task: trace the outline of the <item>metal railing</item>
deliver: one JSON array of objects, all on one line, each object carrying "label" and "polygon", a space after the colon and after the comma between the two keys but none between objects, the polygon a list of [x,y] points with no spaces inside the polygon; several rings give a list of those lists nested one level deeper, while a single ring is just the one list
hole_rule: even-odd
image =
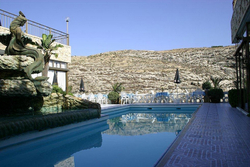
[{"label": "metal railing", "polygon": [[[69,34],[66,33],[52,28],[41,24],[28,19],[27,20],[26,25],[22,27],[23,32],[25,32],[25,33],[39,37],[42,37],[42,34],[52,34],[54,39],[56,39],[56,42],[67,45],[69,45]],[[11,23],[18,15],[13,14],[9,12],[0,9],[0,26],[7,27],[8,29]]]}]

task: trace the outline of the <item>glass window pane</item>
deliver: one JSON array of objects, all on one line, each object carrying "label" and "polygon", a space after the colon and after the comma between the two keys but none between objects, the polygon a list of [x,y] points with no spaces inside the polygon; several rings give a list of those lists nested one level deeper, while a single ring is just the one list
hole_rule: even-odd
[{"label": "glass window pane", "polygon": [[53,62],[51,61],[49,61],[49,67],[53,67]]},{"label": "glass window pane", "polygon": [[66,63],[61,63],[61,68],[66,68]]}]

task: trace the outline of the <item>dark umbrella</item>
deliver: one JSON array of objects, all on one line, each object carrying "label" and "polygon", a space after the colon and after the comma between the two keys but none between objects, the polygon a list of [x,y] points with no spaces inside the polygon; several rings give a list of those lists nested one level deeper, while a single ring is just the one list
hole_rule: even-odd
[{"label": "dark umbrella", "polygon": [[80,92],[85,92],[83,79],[81,77],[80,88]]},{"label": "dark umbrella", "polygon": [[[181,83],[179,75],[179,72],[177,68],[176,70],[176,75],[175,73],[174,83],[179,84],[180,83]],[[177,86],[177,100],[178,98],[178,85]]]},{"label": "dark umbrella", "polygon": [[52,85],[58,85],[57,74],[56,70],[55,72],[54,70],[54,75]]},{"label": "dark umbrella", "polygon": [[177,68],[176,70],[176,75],[175,73],[174,83],[178,83],[177,84],[181,83],[179,75],[179,72]]}]

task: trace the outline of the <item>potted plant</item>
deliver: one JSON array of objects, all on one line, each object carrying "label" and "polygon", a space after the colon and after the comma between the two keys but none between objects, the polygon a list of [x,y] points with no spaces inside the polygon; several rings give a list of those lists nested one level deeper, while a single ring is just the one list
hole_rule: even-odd
[{"label": "potted plant", "polygon": [[224,95],[223,90],[221,89],[215,88],[217,89],[211,89],[208,91],[208,95],[212,103],[220,103],[220,99],[222,99]]},{"label": "potted plant", "polygon": [[214,77],[211,76],[210,78],[214,86],[213,88],[208,91],[208,95],[210,99],[211,102],[214,103],[220,103],[220,98],[221,100],[224,96],[223,90],[220,88],[219,83],[223,80],[222,78],[218,78]]},{"label": "potted plant", "polygon": [[117,100],[119,103],[119,93],[115,92],[116,91],[111,91],[108,95],[108,99],[110,100],[112,104],[117,104]]},{"label": "potted plant", "polygon": [[124,91],[124,86],[123,88],[122,83],[117,83],[113,85],[112,86],[112,91],[108,94],[108,98],[111,102],[113,104],[119,104],[119,94],[123,89]]},{"label": "potted plant", "polygon": [[202,85],[202,89],[205,91],[204,102],[210,102],[209,95],[208,97],[208,92],[212,87],[210,82],[208,81],[204,82]]}]

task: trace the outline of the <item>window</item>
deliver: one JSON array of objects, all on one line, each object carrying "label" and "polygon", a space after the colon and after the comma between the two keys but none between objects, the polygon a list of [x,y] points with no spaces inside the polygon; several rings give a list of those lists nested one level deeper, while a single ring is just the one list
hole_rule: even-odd
[{"label": "window", "polygon": [[61,68],[66,68],[66,63],[61,63]]},{"label": "window", "polygon": [[62,62],[58,61],[50,60],[49,65],[49,67],[57,68],[66,69],[67,67],[67,63],[66,62]]},{"label": "window", "polygon": [[53,67],[53,62],[51,61],[49,61],[49,67]]}]

